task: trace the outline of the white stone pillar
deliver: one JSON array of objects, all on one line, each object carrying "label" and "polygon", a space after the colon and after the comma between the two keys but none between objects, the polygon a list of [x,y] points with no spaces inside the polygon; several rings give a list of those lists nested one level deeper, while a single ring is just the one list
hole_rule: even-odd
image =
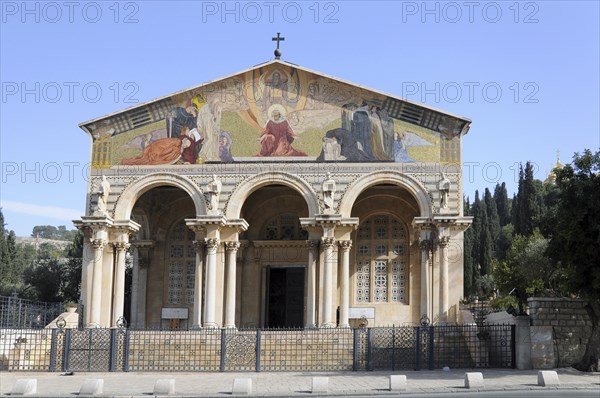
[{"label": "white stone pillar", "polygon": [[350,284],[349,268],[350,258],[350,250],[353,243],[349,240],[344,240],[338,242],[342,252],[341,270],[340,274],[341,296],[339,327],[349,327],[349,314],[350,292],[349,284]]},{"label": "white stone pillar", "polygon": [[316,328],[316,266],[318,241],[314,240],[307,240],[306,244],[308,251],[307,278],[307,300],[306,319],[305,328]]},{"label": "white stone pillar", "polygon": [[431,281],[429,268],[430,266],[430,259],[431,241],[426,238],[420,240],[421,258],[421,316],[426,316],[431,322],[430,305],[430,285]]},{"label": "white stone pillar", "polygon": [[114,246],[116,253],[115,280],[113,295],[112,322],[112,327],[117,327],[119,319],[123,317],[124,311],[125,281],[125,268],[126,252],[130,245],[126,242],[115,242]]},{"label": "white stone pillar", "polygon": [[204,326],[208,328],[215,328],[219,326],[216,323],[216,299],[217,277],[216,273],[217,261],[217,252],[220,242],[218,238],[206,238],[205,241],[207,252],[206,258],[207,262],[206,267],[206,286],[205,299],[204,322]]},{"label": "white stone pillar", "polygon": [[324,265],[323,288],[322,287],[323,295],[323,307],[321,323],[321,327],[335,327],[333,317],[332,307],[333,303],[333,258],[333,249],[335,242],[335,238],[331,237],[323,237],[322,240],[324,251]]},{"label": "white stone pillar", "polygon": [[449,308],[449,294],[448,296],[449,289],[448,282],[449,284],[448,275],[448,249],[449,237],[445,236],[439,238],[438,242],[440,249],[440,298],[439,321],[446,321],[448,313]]},{"label": "white stone pillar", "polygon": [[95,327],[100,326],[101,312],[102,271],[103,257],[103,250],[107,240],[99,239],[94,239],[89,242],[93,248],[94,258],[93,262],[92,283],[92,290],[90,306],[90,314],[88,327]]},{"label": "white stone pillar", "polygon": [[133,250],[131,251],[132,259],[132,273],[131,294],[130,311],[131,317],[129,324],[133,327],[139,328],[138,313],[137,309],[138,309],[139,280],[139,252],[137,247],[133,245]]},{"label": "white stone pillar", "polygon": [[202,292],[204,255],[204,241],[196,240],[193,242],[195,250],[195,262],[194,301],[192,319],[192,329],[198,329],[202,327]]},{"label": "white stone pillar", "polygon": [[233,241],[231,242],[225,242],[225,249],[227,254],[226,287],[226,300],[225,323],[225,328],[235,328],[235,313],[236,291],[236,262],[237,252],[240,246],[239,241]]}]

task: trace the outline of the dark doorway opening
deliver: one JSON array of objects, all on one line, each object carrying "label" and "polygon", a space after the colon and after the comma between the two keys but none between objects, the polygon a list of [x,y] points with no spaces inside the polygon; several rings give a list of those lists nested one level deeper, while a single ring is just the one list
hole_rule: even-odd
[{"label": "dark doorway opening", "polygon": [[267,326],[271,328],[287,328],[302,327],[304,319],[304,268],[298,267],[299,268],[269,268],[268,295],[268,309]]}]

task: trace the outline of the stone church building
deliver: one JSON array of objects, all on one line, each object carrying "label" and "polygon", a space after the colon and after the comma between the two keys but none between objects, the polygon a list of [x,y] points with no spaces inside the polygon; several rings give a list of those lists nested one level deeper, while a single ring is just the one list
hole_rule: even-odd
[{"label": "stone church building", "polygon": [[81,300],[84,305],[84,322],[91,327],[117,326],[125,317],[130,326],[181,329],[229,327],[330,327],[402,325],[419,323],[425,315],[431,322],[454,322],[463,290],[463,233],[472,221],[462,213],[462,138],[469,131],[470,120],[276,59],[235,74],[129,108],[79,125],[91,138],[91,173],[85,215],[74,224],[85,233]]}]

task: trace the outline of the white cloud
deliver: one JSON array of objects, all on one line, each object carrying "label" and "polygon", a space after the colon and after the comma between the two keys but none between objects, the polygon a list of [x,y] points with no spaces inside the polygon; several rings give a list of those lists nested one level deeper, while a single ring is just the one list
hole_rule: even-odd
[{"label": "white cloud", "polygon": [[63,220],[71,220],[80,218],[83,212],[79,210],[50,206],[45,206],[34,204],[18,202],[6,200],[2,200],[0,206],[4,210],[13,211],[11,212],[26,214],[36,216],[41,216],[54,219]]}]

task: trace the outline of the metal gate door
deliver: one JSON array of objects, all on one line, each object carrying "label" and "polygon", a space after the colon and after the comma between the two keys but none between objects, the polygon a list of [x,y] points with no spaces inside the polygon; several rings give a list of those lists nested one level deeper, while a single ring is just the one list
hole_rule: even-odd
[{"label": "metal gate door", "polygon": [[66,337],[66,356],[67,360],[65,366],[66,370],[71,371],[109,371],[111,362],[112,331],[109,329],[73,329],[66,332],[71,335]]}]

